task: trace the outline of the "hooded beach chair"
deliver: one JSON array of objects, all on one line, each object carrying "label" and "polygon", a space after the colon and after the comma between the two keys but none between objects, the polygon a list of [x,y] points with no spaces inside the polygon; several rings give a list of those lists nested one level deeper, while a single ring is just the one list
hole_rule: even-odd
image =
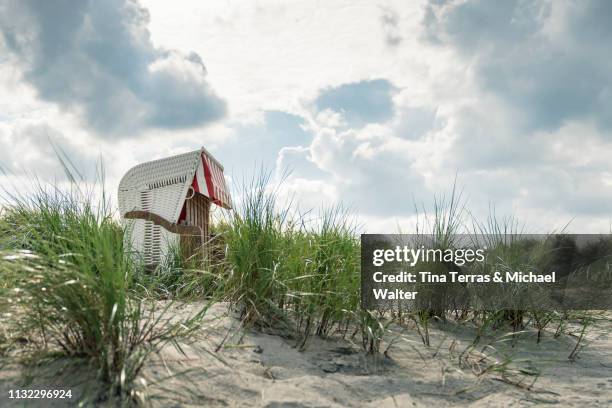
[{"label": "hooded beach chair", "polygon": [[120,181],[118,193],[118,199],[121,216],[127,221],[129,227],[125,236],[126,247],[143,260],[146,265],[156,265],[173,252],[171,248],[179,248],[184,256],[190,257],[199,253],[206,257],[206,244],[210,238],[210,215],[211,203],[226,209],[231,209],[231,200],[223,174],[223,167],[205,148],[200,150],[139,164],[128,171]]}]

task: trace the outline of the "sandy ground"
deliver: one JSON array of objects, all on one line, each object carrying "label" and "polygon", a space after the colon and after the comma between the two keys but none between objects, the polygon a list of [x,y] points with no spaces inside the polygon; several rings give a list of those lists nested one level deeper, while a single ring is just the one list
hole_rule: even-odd
[{"label": "sandy ground", "polygon": [[[526,333],[513,348],[511,338],[495,342],[490,338],[484,340],[479,348],[470,354],[461,354],[475,336],[469,328],[448,323],[438,323],[431,331],[431,347],[425,347],[414,329],[400,335],[394,330],[386,339],[393,342],[386,356],[364,356],[357,344],[337,338],[326,339],[312,338],[304,352],[295,348],[296,340],[281,335],[239,330],[237,320],[228,315],[226,304],[217,304],[209,311],[207,328],[197,340],[181,345],[182,353],[169,344],[145,366],[143,377],[151,404],[156,407],[189,407],[193,406],[230,407],[421,407],[470,406],[483,407],[556,405],[561,406],[612,406],[612,319],[589,332],[585,348],[574,363],[567,359],[577,340],[570,336],[555,338],[549,333],[536,345],[535,334]],[[0,368],[0,406],[24,406],[21,402],[7,400],[7,391],[12,388],[72,388],[75,394],[90,394],[95,387],[94,373],[84,369],[81,362],[64,359],[41,363],[39,367],[25,371],[16,365],[6,364]],[[195,305],[176,310],[177,316],[187,315],[195,310]],[[55,401],[51,406],[64,406],[66,401]],[[497,370],[481,373],[487,367],[497,367]],[[217,352],[213,351],[225,339],[224,346]],[[50,406],[41,402],[31,406]],[[527,375],[538,370],[539,376]]]}]

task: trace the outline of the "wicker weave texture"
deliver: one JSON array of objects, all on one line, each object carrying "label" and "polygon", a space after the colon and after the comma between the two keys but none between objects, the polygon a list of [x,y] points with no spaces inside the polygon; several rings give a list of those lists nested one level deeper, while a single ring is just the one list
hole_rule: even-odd
[{"label": "wicker weave texture", "polygon": [[[129,170],[120,181],[118,195],[119,208],[122,218],[128,211],[147,211],[160,216],[172,223],[176,223],[179,218],[189,190],[198,169],[202,164],[203,157],[207,157],[218,165],[220,174],[214,174],[216,180],[221,180],[225,186],[222,171],[222,167],[203,147],[202,149],[187,153],[140,164]],[[149,221],[143,220],[130,220],[129,225],[130,233],[126,235],[126,246],[137,256],[141,256],[146,264],[158,263],[166,256],[173,245],[178,245],[180,237]],[[230,203],[229,194],[222,196]]]}]

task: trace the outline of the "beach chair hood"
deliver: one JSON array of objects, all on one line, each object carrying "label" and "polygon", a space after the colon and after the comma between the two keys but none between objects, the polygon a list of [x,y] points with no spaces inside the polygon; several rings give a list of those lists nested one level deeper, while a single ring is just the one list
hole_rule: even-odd
[{"label": "beach chair hood", "polygon": [[[209,199],[211,203],[227,209],[231,208],[231,198],[224,178],[223,167],[206,149],[202,148],[195,151],[140,164],[129,170],[119,182],[118,201],[120,213],[123,218],[134,213],[146,213],[162,221],[162,225],[176,225],[182,222],[186,200],[196,194],[201,194]],[[136,220],[131,231],[131,248],[145,254],[145,262],[150,263],[158,262],[165,249],[174,242],[178,242],[178,236],[167,228],[161,228],[160,223],[143,220]]]}]

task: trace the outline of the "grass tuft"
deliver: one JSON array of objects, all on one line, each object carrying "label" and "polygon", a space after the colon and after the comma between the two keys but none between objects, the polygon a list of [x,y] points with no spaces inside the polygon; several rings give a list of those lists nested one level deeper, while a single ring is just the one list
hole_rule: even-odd
[{"label": "grass tuft", "polygon": [[142,268],[129,257],[123,246],[123,230],[108,211],[109,205],[93,201],[94,194],[86,194],[74,185],[66,191],[54,186],[38,186],[36,191],[26,197],[9,195],[0,223],[1,249],[0,268],[3,278],[0,285],[8,295],[8,317],[19,330],[18,337],[30,345],[30,351],[38,355],[42,353],[83,358],[97,371],[97,377],[106,387],[98,399],[126,405],[141,400],[136,381],[148,356],[165,344],[187,335],[194,330],[201,314],[180,322],[172,322],[167,313],[171,303],[161,308],[154,302],[144,302],[142,291],[136,290],[135,279]]}]

